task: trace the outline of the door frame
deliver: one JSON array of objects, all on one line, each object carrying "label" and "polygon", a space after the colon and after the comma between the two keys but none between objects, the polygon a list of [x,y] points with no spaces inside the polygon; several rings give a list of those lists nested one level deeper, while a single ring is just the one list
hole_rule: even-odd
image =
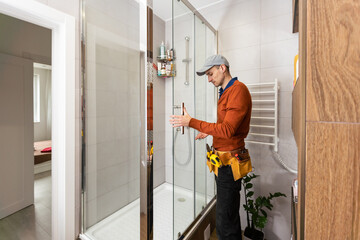
[{"label": "door frame", "polygon": [[76,192],[75,181],[76,172],[75,169],[76,164],[75,159],[75,84],[75,18],[48,6],[33,0],[0,0],[0,13],[8,15],[52,30],[52,120],[52,143],[53,147],[52,156],[52,239],[58,240],[75,239],[76,230],[75,213]]}]

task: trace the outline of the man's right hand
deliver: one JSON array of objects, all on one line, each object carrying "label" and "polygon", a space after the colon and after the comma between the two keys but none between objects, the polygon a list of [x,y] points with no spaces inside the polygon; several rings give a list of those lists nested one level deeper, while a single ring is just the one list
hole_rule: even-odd
[{"label": "man's right hand", "polygon": [[206,138],[206,137],[209,135],[201,132],[195,137],[195,140],[202,139]]}]

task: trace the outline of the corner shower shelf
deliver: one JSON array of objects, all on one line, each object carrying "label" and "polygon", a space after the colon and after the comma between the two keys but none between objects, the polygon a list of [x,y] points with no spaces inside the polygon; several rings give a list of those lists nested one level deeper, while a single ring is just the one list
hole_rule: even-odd
[{"label": "corner shower shelf", "polygon": [[[175,57],[171,58],[168,58],[165,56],[166,57],[162,56],[157,56],[157,59],[159,62],[166,63],[174,61],[176,59]],[[160,77],[166,78],[171,77],[175,77],[176,75],[176,71],[174,70],[172,70],[171,74],[167,75],[168,74],[159,74],[158,72],[157,76]],[[173,65],[174,67],[174,62]]]},{"label": "corner shower shelf", "polygon": [[[253,99],[252,101],[255,106],[252,110],[255,116],[251,116],[252,124],[250,124],[251,132],[249,132],[248,137],[245,141],[246,143],[273,146],[276,153],[278,150],[278,96],[279,86],[276,78],[274,82],[247,84]],[[266,99],[260,99],[263,95]],[[264,133],[259,131],[265,131]]]}]

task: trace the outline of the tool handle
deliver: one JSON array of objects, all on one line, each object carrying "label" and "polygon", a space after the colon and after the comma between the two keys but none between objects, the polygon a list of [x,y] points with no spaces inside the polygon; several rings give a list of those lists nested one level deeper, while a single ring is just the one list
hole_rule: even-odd
[{"label": "tool handle", "polygon": [[[181,109],[182,115],[184,115],[184,102],[182,102]],[[182,135],[184,135],[184,126],[182,126]]]}]

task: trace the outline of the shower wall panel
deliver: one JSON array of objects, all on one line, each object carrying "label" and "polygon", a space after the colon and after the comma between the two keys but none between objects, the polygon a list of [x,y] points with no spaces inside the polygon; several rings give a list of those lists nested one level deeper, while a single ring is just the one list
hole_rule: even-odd
[{"label": "shower wall panel", "polygon": [[[154,116],[154,162],[153,160],[154,168],[154,188],[165,182],[165,126],[168,125],[165,113],[165,85],[166,81],[172,81],[168,78],[154,77],[154,99],[153,97],[154,104],[153,108]],[[153,45],[154,43],[153,50],[154,61],[156,64],[156,59],[159,54],[159,47],[162,41],[165,41],[165,21],[160,18],[154,14],[153,17]]]},{"label": "shower wall panel", "polygon": [[135,1],[113,1],[85,0],[85,21],[86,65],[84,86],[85,106],[85,194],[84,204],[85,208],[85,229],[91,226],[125,206],[139,197],[140,174],[140,83],[139,4]]}]

